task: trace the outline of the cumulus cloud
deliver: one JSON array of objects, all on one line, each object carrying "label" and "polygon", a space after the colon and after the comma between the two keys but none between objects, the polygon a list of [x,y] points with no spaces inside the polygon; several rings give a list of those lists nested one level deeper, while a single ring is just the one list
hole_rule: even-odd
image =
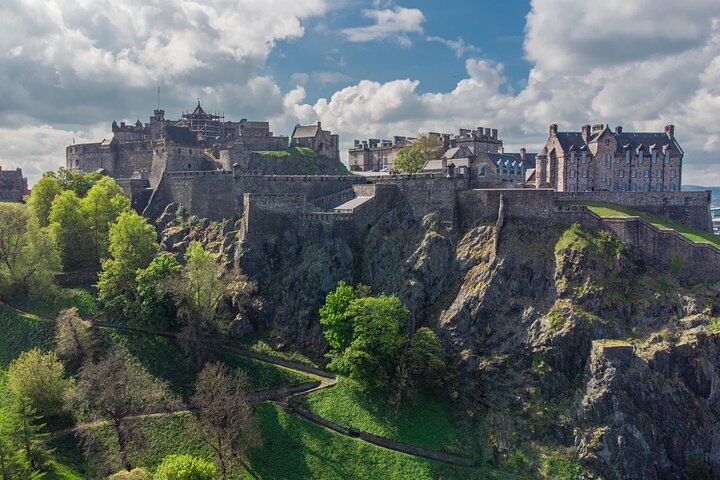
[{"label": "cumulus cloud", "polygon": [[440,43],[451,49],[459,59],[467,54],[476,54],[481,52],[481,49],[471,44],[467,44],[459,35],[456,40],[452,40],[436,36],[430,36],[426,37],[427,41]]},{"label": "cumulus cloud", "polygon": [[342,32],[350,42],[364,42],[388,39],[394,39],[399,42],[401,46],[408,47],[412,45],[412,41],[408,34],[423,32],[422,25],[426,18],[420,9],[396,7],[392,9],[367,9],[362,11],[363,16],[374,21],[372,25],[342,29]]}]

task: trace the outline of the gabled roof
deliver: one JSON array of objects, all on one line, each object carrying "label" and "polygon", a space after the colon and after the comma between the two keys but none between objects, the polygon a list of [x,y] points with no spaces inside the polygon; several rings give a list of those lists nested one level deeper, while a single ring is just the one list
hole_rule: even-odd
[{"label": "gabled roof", "polygon": [[[635,150],[641,145],[649,146],[655,144],[660,148],[666,145],[670,145],[672,149],[682,151],[675,140],[670,138],[663,132],[626,132],[620,133],[609,131],[617,140],[617,151],[621,153],[626,145]],[[558,132],[556,135],[563,151],[568,152],[573,145],[578,152],[584,148],[587,149],[587,143],[595,141],[604,131],[595,131],[589,138],[586,144],[580,132]]]},{"label": "gabled roof", "polygon": [[500,161],[504,162],[508,161],[512,163],[513,161],[517,164],[522,164],[525,169],[535,167],[535,158],[536,154],[532,153],[526,153],[524,160],[520,153],[497,153],[487,152],[480,155],[486,155],[493,164],[497,165],[497,162]]},{"label": "gabled roof", "polygon": [[293,133],[292,138],[314,138],[317,134],[318,129],[318,125],[302,126],[298,125]]},{"label": "gabled roof", "polygon": [[192,115],[206,115],[206,113],[202,107],[201,106],[199,100],[197,106],[192,113]]},{"label": "gabled roof", "polygon": [[196,134],[189,129],[190,128],[175,126],[166,125],[165,128],[165,135],[167,139],[175,143],[183,144],[188,145],[193,145],[197,143],[197,138]]}]

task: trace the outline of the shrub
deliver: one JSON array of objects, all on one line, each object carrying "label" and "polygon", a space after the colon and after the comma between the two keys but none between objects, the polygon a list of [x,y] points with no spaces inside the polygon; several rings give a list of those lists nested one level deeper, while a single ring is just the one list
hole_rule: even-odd
[{"label": "shrub", "polygon": [[147,470],[143,468],[136,468],[130,471],[123,470],[109,476],[107,480],[153,480],[153,475]]},{"label": "shrub", "polygon": [[199,458],[188,455],[171,455],[166,457],[156,471],[155,476],[155,480],[215,480],[215,468],[211,463]]},{"label": "shrub", "polygon": [[682,255],[676,252],[670,255],[669,260],[669,269],[673,276],[678,276],[682,270],[683,264],[683,259]]},{"label": "shrub", "polygon": [[70,381],[66,379],[64,367],[54,352],[47,353],[35,348],[22,354],[10,364],[8,372],[8,386],[15,396],[22,401],[27,401],[41,416],[52,416],[61,413],[63,409],[65,395],[70,385]]}]

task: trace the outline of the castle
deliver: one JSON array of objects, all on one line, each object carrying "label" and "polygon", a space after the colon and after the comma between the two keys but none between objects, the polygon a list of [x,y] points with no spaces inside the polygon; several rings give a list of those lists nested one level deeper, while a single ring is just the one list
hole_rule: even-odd
[{"label": "castle", "polygon": [[21,202],[26,195],[29,194],[27,179],[23,176],[23,172],[19,167],[14,170],[4,170],[0,165],[0,202]]}]

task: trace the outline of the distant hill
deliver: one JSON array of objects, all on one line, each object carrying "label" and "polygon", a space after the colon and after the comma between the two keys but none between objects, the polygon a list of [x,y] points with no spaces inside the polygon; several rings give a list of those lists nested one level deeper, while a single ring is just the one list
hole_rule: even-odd
[{"label": "distant hill", "polygon": [[712,192],[712,196],[711,203],[713,207],[720,207],[720,187],[709,187],[694,185],[683,185],[681,190],[688,191],[709,190]]}]

